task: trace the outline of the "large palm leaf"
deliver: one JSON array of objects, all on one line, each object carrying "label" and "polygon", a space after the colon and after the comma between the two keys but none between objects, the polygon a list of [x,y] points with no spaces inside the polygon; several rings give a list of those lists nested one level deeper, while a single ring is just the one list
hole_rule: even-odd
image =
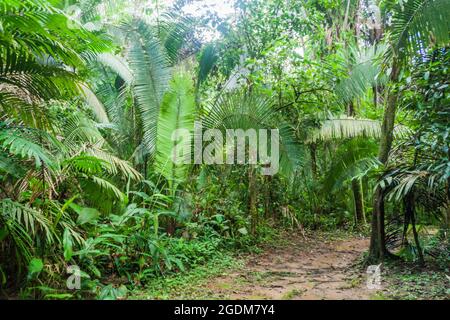
[{"label": "large palm leaf", "polygon": [[[381,135],[381,125],[380,121],[375,120],[349,117],[345,116],[340,116],[342,117],[328,119],[323,121],[320,127],[312,131],[307,138],[307,143],[315,142],[321,140],[344,139],[358,137],[367,137],[377,139],[379,139]],[[411,132],[406,126],[397,125],[394,129],[394,133],[398,136],[403,136]]]},{"label": "large palm leaf", "polygon": [[[29,105],[33,103],[53,99],[66,99],[80,93],[80,77],[77,71],[83,68],[88,58],[107,49],[109,42],[84,30],[81,26],[77,28],[69,28],[69,20],[63,12],[50,5],[48,1],[34,0],[27,0],[23,1],[11,0],[2,3],[0,7],[1,24],[0,45],[0,92],[15,96],[23,101],[18,106]],[[11,99],[5,100],[6,95],[0,95],[0,106],[4,112],[10,112],[9,104]],[[35,118],[45,116],[45,114],[34,113]]]},{"label": "large palm leaf", "polygon": [[425,49],[430,45],[445,45],[449,43],[450,21],[450,2],[446,0],[409,0],[400,2],[394,6],[392,22],[391,28],[392,32],[392,41],[394,52],[389,51],[389,55],[393,53],[401,60],[405,60],[408,57],[413,56],[419,53],[423,54]]},{"label": "large palm leaf", "polygon": [[[173,154],[175,147],[182,149],[185,145],[190,151],[191,145],[191,134],[193,130],[195,105],[194,98],[194,89],[193,82],[189,74],[181,73],[175,75],[171,82],[169,91],[164,96],[160,110],[158,121],[158,126],[155,163],[157,170],[168,180],[171,187],[175,187],[175,185],[184,180],[187,172],[187,167],[184,163],[189,163],[190,152],[183,155],[184,159],[176,159],[177,154]],[[175,131],[181,129],[185,129],[190,135],[186,137],[180,136],[174,136]],[[179,139],[182,139],[180,143]]]},{"label": "large palm leaf", "polygon": [[336,86],[335,91],[338,97],[345,105],[365,96],[369,90],[378,85],[384,84],[387,78],[381,73],[380,58],[385,52],[386,48],[383,46],[377,45],[364,48],[358,48],[355,46],[351,46],[345,49],[345,51],[339,52],[341,57],[341,67],[344,74]]},{"label": "large palm leaf", "polygon": [[380,166],[380,164],[376,157],[377,146],[375,142],[369,140],[357,139],[353,139],[340,145],[335,153],[328,171],[326,172],[324,182],[324,188],[326,192],[338,190],[343,187],[345,182],[355,179],[359,179]]},{"label": "large palm leaf", "polygon": [[136,31],[130,36],[131,40],[128,58],[130,67],[134,75],[134,90],[137,100],[137,105],[142,119],[143,131],[143,142],[146,149],[146,153],[153,153],[155,150],[159,111],[162,99],[164,94],[168,88],[171,72],[168,58],[159,40],[155,35],[152,29],[142,21],[136,21],[136,27],[131,29]]},{"label": "large palm leaf", "polygon": [[284,174],[289,175],[299,163],[302,157],[301,150],[295,137],[294,130],[288,125],[277,120],[276,112],[274,108],[272,99],[263,96],[256,93],[250,93],[244,92],[234,92],[221,95],[202,118],[203,126],[208,129],[218,129],[224,131],[227,129],[240,129],[244,130],[253,129],[278,129],[279,137],[279,143],[280,169]]}]

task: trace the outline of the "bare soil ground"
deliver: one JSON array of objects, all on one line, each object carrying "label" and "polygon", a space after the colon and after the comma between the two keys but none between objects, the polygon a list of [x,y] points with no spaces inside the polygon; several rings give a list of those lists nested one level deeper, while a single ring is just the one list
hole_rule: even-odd
[{"label": "bare soil ground", "polygon": [[344,232],[323,233],[314,231],[305,236],[295,231],[286,231],[278,235],[263,246],[259,245],[255,249],[258,253],[241,252],[235,255],[219,255],[206,264],[180,274],[156,279],[145,287],[134,291],[128,299],[216,299],[220,300],[233,299],[247,300],[256,299],[298,299],[302,300],[313,299],[355,300],[362,299],[441,299],[448,300],[450,296],[450,278],[447,274],[449,269],[441,270],[429,262],[426,268],[418,266],[417,263],[408,263],[399,261],[383,265],[381,275],[381,288],[375,290],[367,288],[367,273],[361,264],[363,252],[367,251],[369,243],[367,238]]},{"label": "bare soil ground", "polygon": [[304,237],[300,235],[293,236],[274,246],[263,249],[263,253],[252,256],[248,259],[245,267],[239,270],[210,280],[205,286],[212,296],[234,299],[324,299],[370,299],[376,293],[366,287],[366,274],[359,268],[353,267],[361,255],[368,247],[368,239],[360,237],[353,237],[342,240],[332,240],[324,236]]}]

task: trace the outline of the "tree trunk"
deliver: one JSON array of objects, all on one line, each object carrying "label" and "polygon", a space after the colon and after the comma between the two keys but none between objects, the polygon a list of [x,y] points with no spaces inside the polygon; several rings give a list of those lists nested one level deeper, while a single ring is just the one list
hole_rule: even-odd
[{"label": "tree trunk", "polygon": [[[353,179],[351,183],[352,185],[352,189],[354,200],[355,223],[356,227],[361,227],[365,225],[366,222],[364,208],[364,202],[362,189],[362,185],[360,179]],[[355,116],[356,113],[354,105],[352,101],[347,104],[347,116],[351,117]]]},{"label": "tree trunk", "polygon": [[412,227],[415,242],[418,253],[419,259],[419,264],[423,266],[425,263],[422,249],[420,243],[417,230],[416,229],[415,211],[413,195],[411,195],[411,200],[409,200],[410,204],[411,216],[410,214]]},{"label": "tree trunk", "polygon": [[311,161],[311,169],[314,180],[316,180],[317,176],[317,168],[316,151],[316,146],[314,143],[309,145]]},{"label": "tree trunk", "polygon": [[447,179],[447,210],[446,219],[447,219],[446,223],[446,227],[449,231],[450,229],[450,177],[448,178]]},{"label": "tree trunk", "polygon": [[173,236],[175,233],[176,227],[176,223],[175,219],[170,217],[170,218],[167,219],[166,233],[170,236]]},{"label": "tree trunk", "polygon": [[[390,255],[386,247],[385,239],[384,202],[383,190],[377,185],[375,192],[373,201],[372,226],[369,254],[368,260],[376,263],[384,260],[385,257]],[[383,118],[379,150],[378,159],[382,164],[386,165],[387,163],[393,140],[393,134],[396,111],[397,97],[397,93],[391,90],[388,96]],[[393,84],[398,80],[399,69],[396,63],[394,61],[391,73],[390,79]]]},{"label": "tree trunk", "polygon": [[[446,190],[447,196],[447,202],[446,227],[449,231],[450,229],[450,177],[448,177],[447,180],[447,186]],[[450,162],[450,146],[448,146],[448,158]]]},{"label": "tree trunk", "polygon": [[406,196],[404,200],[405,214],[405,221],[404,223],[405,227],[403,237],[403,244],[406,245],[407,243],[407,237],[406,233],[410,222],[411,222],[414,239],[418,251],[419,261],[420,265],[424,265],[424,258],[422,249],[420,243],[416,227],[415,212],[415,204],[414,195],[411,190]]},{"label": "tree trunk", "polygon": [[384,207],[384,199],[383,192],[378,186],[375,191],[374,197],[372,217],[371,226],[371,235],[369,253],[368,261],[372,263],[377,263],[384,260],[385,256],[389,254],[386,247],[385,236],[385,225],[384,216],[385,212]]},{"label": "tree trunk", "polygon": [[265,177],[265,200],[264,204],[265,212],[265,217],[268,219],[272,214],[272,193],[271,186],[272,176],[269,175]]},{"label": "tree trunk", "polygon": [[249,210],[251,222],[251,233],[254,237],[256,235],[257,223],[258,223],[257,214],[258,214],[256,206],[257,199],[255,198],[257,197],[256,190],[256,172],[255,167],[254,165],[250,165],[248,171],[248,176],[249,198]]},{"label": "tree trunk", "polygon": [[355,224],[357,227],[361,227],[365,225],[366,223],[365,213],[364,208],[364,203],[362,185],[360,180],[358,179],[353,179],[351,183],[352,183],[352,189],[354,198],[355,220]]},{"label": "tree trunk", "polygon": [[354,117],[355,115],[355,110],[353,102],[349,102],[351,103],[348,103],[347,108],[347,116],[350,117]]}]

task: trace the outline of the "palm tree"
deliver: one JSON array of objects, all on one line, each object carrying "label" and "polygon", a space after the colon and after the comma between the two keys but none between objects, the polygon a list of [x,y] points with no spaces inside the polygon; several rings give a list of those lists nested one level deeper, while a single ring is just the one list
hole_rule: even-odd
[{"label": "palm tree", "polygon": [[[111,34],[124,49],[122,55],[103,54],[97,56],[97,66],[107,80],[97,87],[97,93],[100,97],[106,114],[111,118],[120,136],[121,143],[116,143],[117,147],[125,152],[124,157],[134,157],[136,164],[141,165],[143,176],[147,177],[149,161],[154,158],[157,153],[157,136],[161,107],[166,94],[172,92],[172,79],[176,73],[176,69],[184,64],[186,59],[186,40],[191,34],[192,24],[190,20],[175,13],[162,13],[158,19],[158,25],[149,24],[141,19],[133,19],[127,22],[123,22],[119,27],[111,26],[107,28]],[[114,72],[114,86],[110,82],[111,76],[104,68]],[[128,153],[132,147],[132,154]]]},{"label": "palm tree", "polygon": [[[410,57],[415,57],[422,54],[424,50],[430,46],[443,45],[448,44],[449,38],[450,5],[448,1],[442,0],[411,0],[397,4],[396,0],[388,2],[388,6],[393,9],[392,24],[389,28],[390,32],[387,37],[389,46],[386,57],[385,64],[390,66],[389,82],[394,86],[402,69],[409,61]],[[375,191],[372,218],[372,229],[368,261],[381,261],[390,254],[386,248],[385,237],[384,198],[381,188],[377,187]],[[393,140],[394,125],[399,92],[391,86],[387,97],[382,124],[382,132],[378,157],[379,161],[386,166]]]},{"label": "palm tree", "polygon": [[[288,177],[293,173],[302,160],[302,151],[296,138],[293,130],[290,126],[279,121],[272,99],[263,96],[253,91],[242,90],[233,92],[225,93],[217,99],[202,118],[205,129],[218,129],[226,136],[226,129],[241,129],[245,131],[249,129],[278,129],[279,135],[279,163],[280,173]],[[251,221],[251,233],[255,236],[258,218],[257,205],[258,192],[256,183],[257,179],[256,164],[249,164],[248,169],[249,209]]]},{"label": "palm tree", "polygon": [[[18,258],[5,267],[8,274],[20,275],[16,271],[29,262],[39,249],[62,242],[62,234],[68,234],[79,244],[82,240],[77,225],[68,209],[69,204],[79,197],[81,202],[112,207],[112,203],[124,204],[127,196],[114,184],[121,180],[126,181],[140,178],[140,174],[126,162],[112,154],[99,129],[100,125],[79,112],[80,97],[97,103],[91,105],[95,116],[102,122],[107,122],[106,115],[98,104],[81,74],[86,71],[86,64],[94,56],[108,49],[110,42],[93,35],[82,28],[70,29],[66,15],[46,2],[38,0],[26,1],[9,0],[0,5],[0,13],[2,17],[0,43],[0,110],[2,114],[0,121],[0,176],[2,181],[0,195],[0,224],[2,248],[2,261],[11,261],[12,257]],[[55,107],[66,117],[63,122],[52,111]],[[97,202],[99,195],[106,196],[110,201]],[[0,273],[4,274],[4,265],[0,265]],[[66,101],[71,101],[72,105],[67,106]],[[68,109],[73,114],[64,114]],[[72,197],[68,202],[65,197]]]},{"label": "palm tree", "polygon": [[1,5],[0,12],[2,19],[2,36],[0,40],[0,109],[10,115],[18,117],[28,125],[45,126],[45,113],[44,106],[41,102],[53,99],[65,99],[89,92],[88,86],[84,83],[78,71],[84,68],[89,57],[108,49],[109,43],[80,28],[75,30],[68,27],[68,19],[62,12],[51,6],[45,1],[21,1],[11,0]]}]

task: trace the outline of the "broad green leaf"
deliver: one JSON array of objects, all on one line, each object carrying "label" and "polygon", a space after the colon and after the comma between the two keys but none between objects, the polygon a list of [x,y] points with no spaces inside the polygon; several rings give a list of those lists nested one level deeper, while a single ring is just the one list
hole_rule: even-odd
[{"label": "broad green leaf", "polygon": [[93,208],[82,208],[82,209],[79,213],[78,219],[77,220],[77,224],[82,225],[87,223],[91,223],[91,224],[96,222],[100,215],[100,214],[97,209]]},{"label": "broad green leaf", "polygon": [[64,232],[63,239],[64,257],[65,261],[69,261],[72,257],[73,253],[73,244],[71,235],[69,229],[66,228]]},{"label": "broad green leaf", "polygon": [[244,235],[247,235],[248,233],[247,229],[244,227],[239,229],[238,228],[238,232],[239,232]]},{"label": "broad green leaf", "polygon": [[32,275],[40,273],[42,270],[44,265],[42,260],[38,258],[33,258],[30,262],[28,267],[29,275],[32,276]]}]

